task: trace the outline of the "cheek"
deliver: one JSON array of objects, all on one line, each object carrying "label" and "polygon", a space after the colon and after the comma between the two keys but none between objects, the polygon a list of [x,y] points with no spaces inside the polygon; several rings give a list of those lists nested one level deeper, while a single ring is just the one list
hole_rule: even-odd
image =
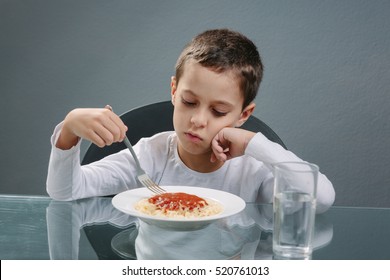
[{"label": "cheek", "polygon": [[179,105],[175,105],[174,110],[173,116],[173,120],[174,126],[175,128],[181,124],[182,124],[186,121],[188,112],[182,108],[183,107]]},{"label": "cheek", "polygon": [[220,119],[214,119],[211,123],[210,121],[209,126],[208,128],[211,135],[214,136],[222,129],[226,127],[234,127],[235,123],[233,120],[233,119],[222,118]]},{"label": "cheek", "polygon": [[235,127],[236,124],[240,117],[240,114],[238,113],[233,112],[222,118],[218,118],[216,122],[218,122],[218,124],[224,127]]},{"label": "cheek", "polygon": [[178,124],[178,119],[179,121],[178,114],[177,115],[176,110],[174,110],[173,117],[173,125],[175,129],[177,128]]}]

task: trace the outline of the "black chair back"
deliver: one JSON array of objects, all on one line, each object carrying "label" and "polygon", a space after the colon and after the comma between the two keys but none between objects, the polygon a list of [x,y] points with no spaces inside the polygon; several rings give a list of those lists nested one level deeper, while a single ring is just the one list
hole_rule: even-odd
[{"label": "black chair back", "polygon": [[[132,145],[136,144],[141,137],[149,137],[157,133],[165,131],[173,131],[173,106],[171,101],[163,101],[132,109],[124,113],[120,116],[123,121],[128,127],[128,131],[127,135]],[[101,159],[109,155],[120,151],[127,147],[122,143],[115,143],[111,145],[101,148],[93,144],[90,145],[82,160],[82,165],[90,163]],[[252,116],[243,124],[242,128],[256,132],[261,132],[270,140],[277,143],[286,148],[283,142],[275,132],[267,125],[256,117]]]}]

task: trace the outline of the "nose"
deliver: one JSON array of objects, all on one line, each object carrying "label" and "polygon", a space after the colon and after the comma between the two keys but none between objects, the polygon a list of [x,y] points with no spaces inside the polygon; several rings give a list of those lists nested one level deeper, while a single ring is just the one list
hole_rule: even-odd
[{"label": "nose", "polygon": [[207,124],[207,113],[200,109],[197,109],[193,114],[191,118],[191,123],[195,126],[199,128],[200,127],[205,127]]}]

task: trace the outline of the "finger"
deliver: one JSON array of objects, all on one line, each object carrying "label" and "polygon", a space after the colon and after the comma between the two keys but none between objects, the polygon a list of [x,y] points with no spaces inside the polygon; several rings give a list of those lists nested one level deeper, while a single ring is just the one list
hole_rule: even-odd
[{"label": "finger", "polygon": [[[117,142],[122,141],[124,137],[123,134],[125,132],[121,132],[125,129],[123,129],[116,123],[111,118],[107,118],[102,122],[102,126],[108,131],[111,136],[107,135],[107,140],[112,140],[112,142]],[[100,132],[105,133],[107,133],[103,130]]]},{"label": "finger", "polygon": [[118,115],[114,114],[113,114],[109,116],[111,120],[119,130],[118,138],[117,141],[123,141],[123,140],[125,137],[126,133],[128,129],[126,125],[124,124],[122,120]]},{"label": "finger", "polygon": [[226,154],[225,154],[224,150],[220,149],[222,150],[219,151],[215,149],[213,149],[213,151],[211,155],[211,159],[210,157],[211,162],[214,162],[218,160],[221,161],[226,161],[228,159],[228,155]]},{"label": "finger", "polygon": [[221,153],[217,155],[216,155],[218,160],[223,162],[227,161],[228,157],[225,153]]},{"label": "finger", "polygon": [[99,137],[104,143],[104,145],[111,145],[115,140],[113,133],[103,125],[99,125],[94,128],[94,134],[92,134],[95,138],[93,139],[97,139],[95,141],[101,142],[96,138]]},{"label": "finger", "polygon": [[127,128],[123,123],[121,119],[114,113],[110,111],[106,111],[106,114],[104,114],[100,117],[98,122],[93,126],[93,130],[100,136],[107,145],[111,145],[112,143],[122,141],[125,135]]},{"label": "finger", "polygon": [[[128,130],[127,126],[123,123],[122,119],[117,115],[113,113],[113,114],[110,115],[110,117],[115,124],[119,127],[120,131],[120,136],[118,140],[119,141],[123,141],[124,137],[125,138],[127,130]],[[113,110],[112,106],[108,105],[107,105],[104,107],[112,112],[113,112]]]},{"label": "finger", "polygon": [[85,138],[93,143],[99,147],[102,148],[105,146],[106,146],[106,142],[99,134],[92,130],[90,130],[86,135],[86,137]]},{"label": "finger", "polygon": [[219,141],[215,138],[212,140],[211,147],[213,151],[218,153],[222,151],[222,147],[219,145]]},{"label": "finger", "polygon": [[217,159],[214,153],[211,153],[210,160],[211,163],[213,163],[217,161]]}]

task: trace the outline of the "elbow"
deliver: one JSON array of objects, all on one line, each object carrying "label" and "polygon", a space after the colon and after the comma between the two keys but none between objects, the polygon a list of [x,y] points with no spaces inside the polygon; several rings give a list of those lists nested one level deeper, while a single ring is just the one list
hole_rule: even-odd
[{"label": "elbow", "polygon": [[334,194],[333,196],[330,196],[324,199],[317,200],[316,213],[318,214],[326,212],[333,204],[335,199],[335,198]]},{"label": "elbow", "polygon": [[68,191],[67,188],[61,189],[54,188],[47,185],[46,188],[46,192],[48,193],[49,197],[53,199],[53,200],[62,201],[70,201],[72,200],[72,196],[71,191]]},{"label": "elbow", "polygon": [[325,175],[323,175],[319,177],[317,194],[317,202],[316,213],[323,213],[327,211],[333,204],[335,200],[335,192],[334,188],[332,184]]},{"label": "elbow", "polygon": [[60,177],[57,172],[51,172],[50,168],[49,167],[48,177],[47,175],[46,184],[46,191],[50,198],[60,201],[71,201],[73,197],[72,193],[73,187],[71,183],[67,182],[63,182],[57,179]]}]

